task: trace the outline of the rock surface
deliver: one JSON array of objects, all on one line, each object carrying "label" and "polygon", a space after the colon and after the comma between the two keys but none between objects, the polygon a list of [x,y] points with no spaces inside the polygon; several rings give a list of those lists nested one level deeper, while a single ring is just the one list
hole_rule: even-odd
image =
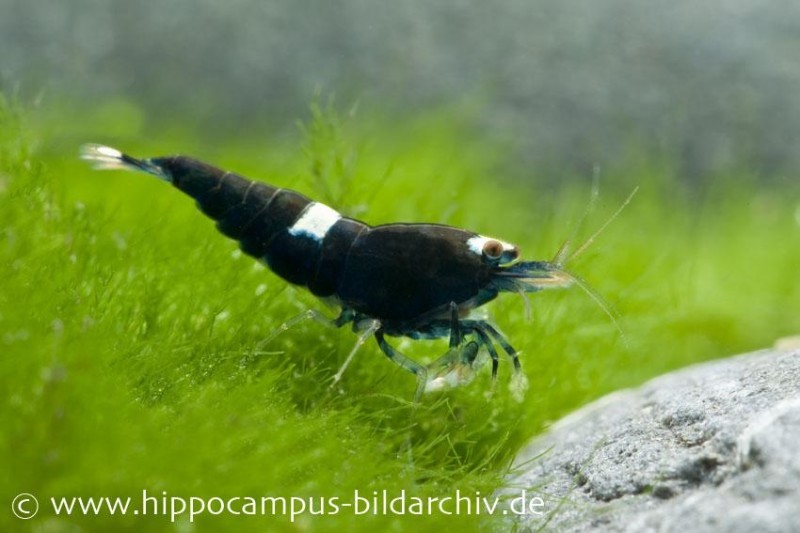
[{"label": "rock surface", "polygon": [[511,497],[523,489],[544,499],[544,515],[515,517],[521,529],[566,531],[699,532],[800,532],[800,349],[763,351],[697,365],[655,379],[636,389],[614,393],[564,418],[520,453],[508,486]]}]

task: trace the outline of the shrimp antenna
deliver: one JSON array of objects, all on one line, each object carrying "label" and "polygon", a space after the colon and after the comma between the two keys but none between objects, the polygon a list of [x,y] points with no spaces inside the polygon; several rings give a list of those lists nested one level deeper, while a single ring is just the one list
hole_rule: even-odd
[{"label": "shrimp antenna", "polygon": [[562,254],[557,254],[554,263],[560,265],[573,260],[587,249],[594,241],[620,214],[631,201],[638,191],[640,186],[636,186],[621,205],[617,209],[600,228],[593,233],[581,246],[565,259],[564,259]]},{"label": "shrimp antenna", "polygon": [[589,214],[593,210],[599,195],[599,166],[594,166],[593,171],[591,193],[590,198],[581,216],[573,226],[569,236],[562,244],[556,253],[552,261],[555,265],[560,265],[565,262],[570,249],[570,246],[583,226],[585,221]]},{"label": "shrimp antenna", "polygon": [[626,347],[629,346],[625,332],[620,324],[620,316],[617,310],[596,291],[581,277],[571,272],[565,270],[559,266],[559,271],[566,275],[580,287],[603,311],[609,318],[619,333],[622,340]]},{"label": "shrimp antenna", "polygon": [[581,277],[564,269],[563,265],[573,260],[587,249],[594,241],[620,214],[631,201],[640,188],[635,187],[625,200],[600,228],[593,233],[588,239],[569,256],[569,243],[595,204],[599,191],[597,177],[597,173],[595,173],[590,201],[571,236],[560,248],[551,263],[561,272],[567,276],[579,286],[583,292],[589,296],[603,311],[609,318],[619,333],[624,344],[628,346],[627,337],[620,324],[620,315],[612,305],[608,302]]}]

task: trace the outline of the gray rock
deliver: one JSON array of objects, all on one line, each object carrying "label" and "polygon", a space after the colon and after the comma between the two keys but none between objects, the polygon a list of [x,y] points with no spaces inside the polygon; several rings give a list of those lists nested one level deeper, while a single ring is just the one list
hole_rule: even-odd
[{"label": "gray rock", "polygon": [[564,418],[520,453],[505,493],[512,498],[525,489],[529,499],[535,495],[543,499],[543,514],[510,515],[523,530],[667,532],[783,532],[800,531],[800,349],[781,351],[764,351],[693,366],[655,379],[637,389],[614,393]]}]

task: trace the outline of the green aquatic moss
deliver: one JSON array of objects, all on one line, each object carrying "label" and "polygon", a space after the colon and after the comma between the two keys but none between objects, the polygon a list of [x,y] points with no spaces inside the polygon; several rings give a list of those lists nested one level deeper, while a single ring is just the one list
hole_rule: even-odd
[{"label": "green aquatic moss", "polygon": [[[18,106],[4,99],[0,103],[0,386],[4,408],[0,410],[1,496],[8,503],[19,492],[36,493],[44,506],[48,497],[165,495],[209,497],[275,496],[313,498],[381,493],[434,497],[489,494],[499,486],[517,448],[562,415],[603,394],[687,364],[770,345],[775,338],[800,331],[796,274],[800,265],[797,186],[767,186],[741,176],[724,176],[701,193],[676,185],[668,166],[641,163],[603,172],[601,198],[580,229],[572,231],[589,198],[589,185],[557,186],[537,175],[497,176],[503,152],[458,135],[458,122],[446,114],[391,123],[337,114],[334,106],[315,105],[302,140],[269,141],[254,134],[215,142],[178,128],[150,131],[135,111],[136,124],[103,135],[104,115],[84,120],[71,134],[56,133],[57,115],[27,127]],[[642,188],[633,202],[584,254],[568,265],[617,309],[618,325],[578,288],[532,295],[532,320],[515,294],[502,296],[485,310],[521,353],[530,388],[522,403],[509,390],[511,365],[504,359],[493,395],[487,364],[470,386],[411,402],[415,378],[390,362],[369,342],[334,389],[328,386],[356,336],[308,321],[275,336],[281,324],[309,307],[336,314],[302,290],[292,288],[239,251],[177,191],[142,174],[93,172],[76,160],[78,144],[89,141],[109,143],[141,156],[183,151],[252,177],[301,190],[367,222],[422,221],[459,225],[520,244],[527,259],[549,259],[572,233],[577,244],[603,223],[636,184]],[[414,522],[426,528],[503,529],[503,516],[355,514],[343,511],[329,516],[240,516],[204,513],[191,524],[184,513],[174,526],[166,516],[57,516],[44,508],[36,518],[22,523],[7,512],[0,516],[1,529],[163,531],[400,529]],[[447,343],[399,341],[397,345],[411,357],[428,362],[445,352]]]}]

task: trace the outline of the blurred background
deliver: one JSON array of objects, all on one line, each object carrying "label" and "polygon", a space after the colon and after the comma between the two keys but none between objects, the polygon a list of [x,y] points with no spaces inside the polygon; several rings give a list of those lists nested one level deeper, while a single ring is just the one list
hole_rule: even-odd
[{"label": "blurred background", "polygon": [[251,128],[272,134],[296,135],[296,124],[316,92],[337,96],[336,100],[391,117],[420,116],[445,110],[457,114],[462,131],[506,150],[505,162],[519,169],[534,169],[557,181],[590,174],[593,167],[611,168],[641,157],[669,162],[674,178],[697,182],[747,168],[764,180],[779,179],[797,168],[800,158],[800,106],[794,104],[800,91],[800,4],[791,0],[678,0],[662,3],[627,0],[459,0],[384,2],[361,0],[290,1],[126,0],[0,0],[0,79],[4,88],[68,99],[72,105],[114,101],[128,117],[146,123],[178,121],[214,135],[225,135]]}]

